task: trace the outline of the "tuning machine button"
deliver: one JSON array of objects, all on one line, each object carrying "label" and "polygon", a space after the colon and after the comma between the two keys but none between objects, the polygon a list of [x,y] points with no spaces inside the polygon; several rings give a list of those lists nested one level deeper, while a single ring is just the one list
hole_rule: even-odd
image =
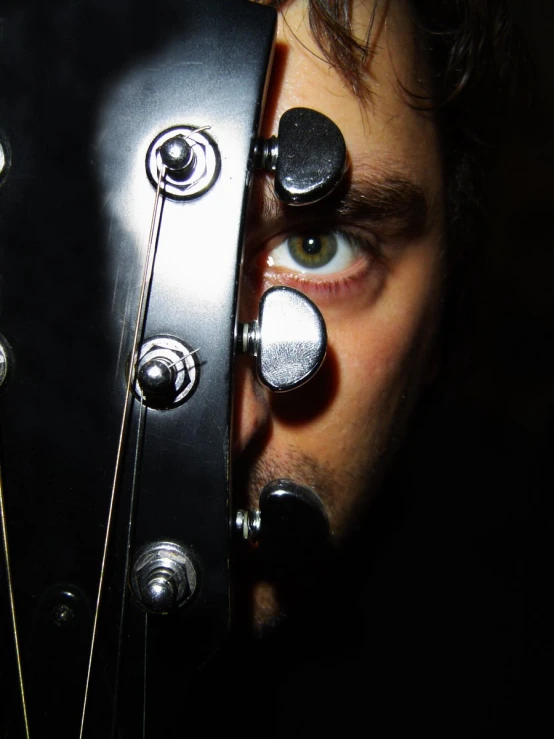
[{"label": "tuning machine button", "polygon": [[286,569],[290,565],[297,566],[317,559],[327,550],[329,543],[329,523],[326,510],[319,496],[309,488],[286,479],[278,479],[269,483],[263,488],[259,501],[259,510],[238,510],[235,520],[235,531],[239,538],[257,544],[260,555],[263,559]]},{"label": "tuning machine button", "polygon": [[275,191],[280,200],[289,205],[305,205],[319,201],[331,193],[341,181],[347,165],[346,145],[340,129],[329,118],[314,110],[306,108],[294,108],[285,112],[279,122],[278,136],[258,141],[254,154],[254,167],[275,172]]},{"label": "tuning machine button", "polygon": [[250,354],[256,358],[257,372],[260,381],[272,391],[281,392],[291,390],[305,383],[318,371],[325,357],[327,346],[327,337],[325,323],[319,310],[303,293],[288,287],[276,286],[265,292],[261,299],[259,307],[259,319],[250,323],[238,324],[236,338],[237,352]]}]

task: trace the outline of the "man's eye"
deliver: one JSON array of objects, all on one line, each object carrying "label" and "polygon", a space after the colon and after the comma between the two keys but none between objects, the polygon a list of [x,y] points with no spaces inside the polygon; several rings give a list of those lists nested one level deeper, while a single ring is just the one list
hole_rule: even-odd
[{"label": "man's eye", "polygon": [[359,255],[359,249],[355,240],[343,232],[333,231],[311,232],[291,235],[271,250],[267,259],[267,266],[286,269],[301,273],[318,274],[329,274],[341,272],[351,266]]}]

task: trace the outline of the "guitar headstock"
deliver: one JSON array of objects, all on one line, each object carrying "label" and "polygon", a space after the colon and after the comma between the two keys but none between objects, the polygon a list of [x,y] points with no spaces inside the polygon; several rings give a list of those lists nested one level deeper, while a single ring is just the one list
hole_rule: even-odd
[{"label": "guitar headstock", "polygon": [[[177,700],[191,673],[223,644],[231,620],[229,557],[231,522],[231,389],[235,351],[272,347],[275,359],[264,360],[262,381],[287,354],[287,337],[260,334],[260,326],[237,327],[237,299],[248,197],[254,166],[269,166],[260,154],[259,127],[272,56],[276,17],[274,10],[243,0],[212,0],[202,3],[165,0],[146,12],[139,4],[83,2],[71,6],[48,4],[48,9],[14,8],[4,18],[0,57],[0,124],[4,141],[0,217],[2,252],[2,364],[6,377],[0,402],[5,576],[3,580],[1,668],[12,714],[1,716],[12,736],[134,736],[154,725],[159,736],[172,729],[172,717],[160,717],[159,705]],[[314,359],[273,382],[275,391],[303,382],[321,364],[325,351],[325,328],[316,309],[307,308],[309,325],[316,328]],[[334,188],[344,169],[344,152],[333,170],[327,190]],[[321,182],[308,182],[304,200],[322,196]]]}]

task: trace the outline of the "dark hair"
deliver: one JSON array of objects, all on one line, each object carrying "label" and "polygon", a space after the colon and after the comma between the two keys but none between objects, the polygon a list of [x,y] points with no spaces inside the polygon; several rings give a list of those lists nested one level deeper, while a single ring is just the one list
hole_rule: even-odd
[{"label": "dark hair", "polygon": [[[446,232],[445,277],[449,284],[442,313],[441,343],[444,369],[449,366],[451,373],[461,371],[458,329],[465,324],[467,287],[487,236],[486,221],[486,191],[487,176],[495,159],[497,141],[507,134],[518,108],[527,107],[530,100],[521,94],[530,87],[529,60],[515,16],[516,0],[409,0],[416,38],[428,68],[428,84],[422,93],[404,89],[410,104],[415,108],[434,111],[440,135],[445,183]],[[385,7],[390,0],[373,0],[373,10],[364,40],[357,39],[352,32],[350,0],[309,0],[309,21],[312,33],[327,61],[335,67],[356,95],[371,94],[363,71],[371,51],[372,26],[379,2]],[[278,8],[288,0],[266,0]]]},{"label": "dark hair", "polygon": [[[435,111],[441,133],[446,182],[448,240],[451,263],[456,262],[463,245],[475,242],[477,227],[481,223],[483,212],[481,192],[482,174],[492,150],[491,142],[502,113],[508,114],[511,102],[517,98],[516,91],[520,89],[521,71],[525,65],[525,54],[507,0],[410,0],[415,29],[430,69],[430,84],[423,94],[406,90],[414,107]],[[309,22],[313,34],[328,62],[336,67],[355,93],[361,95],[368,91],[363,69],[370,53],[372,25],[379,2],[386,4],[389,0],[374,0],[373,12],[365,39],[357,39],[352,32],[351,17],[351,3],[347,0],[309,0]],[[268,0],[268,4],[278,7],[285,4],[286,0]]]}]

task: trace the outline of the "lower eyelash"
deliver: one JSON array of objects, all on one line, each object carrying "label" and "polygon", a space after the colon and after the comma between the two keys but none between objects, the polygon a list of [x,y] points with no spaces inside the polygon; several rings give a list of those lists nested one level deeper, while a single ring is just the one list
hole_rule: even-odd
[{"label": "lower eyelash", "polygon": [[317,296],[334,296],[343,295],[360,288],[364,281],[373,270],[381,268],[378,259],[367,259],[356,273],[342,276],[325,278],[319,277],[308,277],[295,273],[281,273],[275,272],[263,281],[273,284],[285,284],[298,289],[307,294],[313,294]]}]

